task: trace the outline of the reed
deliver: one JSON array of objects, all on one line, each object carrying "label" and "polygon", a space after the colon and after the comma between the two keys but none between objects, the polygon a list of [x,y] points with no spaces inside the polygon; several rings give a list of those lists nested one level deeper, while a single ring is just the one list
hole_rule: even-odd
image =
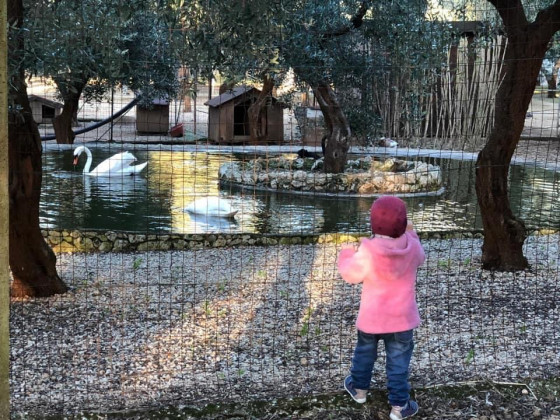
[{"label": "reed", "polygon": [[[446,66],[436,71],[432,69],[421,70],[410,68],[392,69],[376,76],[372,82],[372,111],[381,117],[383,135],[395,138],[411,140],[431,139],[432,147],[450,147],[466,150],[478,150],[485,142],[485,138],[493,124],[495,109],[495,97],[503,76],[503,55],[507,41],[502,35],[482,43],[469,45],[466,39],[461,40],[454,54],[449,50]],[[413,72],[420,71],[420,76],[412,77]]]}]

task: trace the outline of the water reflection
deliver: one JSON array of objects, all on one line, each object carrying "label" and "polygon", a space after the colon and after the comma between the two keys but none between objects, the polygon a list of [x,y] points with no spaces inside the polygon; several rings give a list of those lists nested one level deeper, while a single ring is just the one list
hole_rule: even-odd
[{"label": "water reflection", "polygon": [[[230,153],[214,153],[168,150],[135,150],[134,153],[140,161],[148,160],[147,169],[138,176],[122,176],[106,178],[95,178],[84,176],[72,167],[72,149],[45,153],[43,159],[44,174],[40,213],[42,227],[73,229],[99,229],[153,233],[255,232],[276,234],[334,232],[364,232],[369,230],[369,210],[372,198],[331,197],[265,192],[234,187],[220,188],[217,177],[219,166],[225,162],[248,158]],[[446,191],[440,196],[405,198],[412,221],[421,230],[443,231],[481,229],[481,222],[476,199],[474,179],[474,162],[443,159],[429,159],[431,163],[440,164]],[[510,175],[510,196],[513,213],[524,219],[528,227],[560,227],[559,181],[557,173],[534,167],[511,166]],[[183,211],[187,204],[200,197],[218,195],[228,199],[239,212],[233,221],[196,216]],[[116,152],[105,147],[98,147],[94,154],[96,159],[102,160]]]},{"label": "water reflection", "polygon": [[531,228],[541,227],[560,228],[560,203],[558,199],[560,187],[559,186],[559,173],[529,166],[524,167],[520,166],[513,166],[510,170],[510,186],[513,187],[519,184],[523,184],[526,188],[515,188],[516,194],[512,195],[510,201],[514,210],[515,214],[519,215],[526,223]]},{"label": "water reflection", "polygon": [[193,231],[195,233],[204,233],[217,232],[232,233],[238,231],[238,222],[233,218],[226,218],[220,217],[201,214],[193,214],[189,213],[189,217],[192,223]]},{"label": "water reflection", "polygon": [[129,200],[134,200],[138,194],[146,194],[147,190],[147,184],[146,179],[136,176],[122,175],[107,177],[100,177],[82,176],[83,188],[84,189],[83,198],[85,202],[89,203],[93,200],[99,199],[113,202],[117,207],[121,207],[123,203]]}]

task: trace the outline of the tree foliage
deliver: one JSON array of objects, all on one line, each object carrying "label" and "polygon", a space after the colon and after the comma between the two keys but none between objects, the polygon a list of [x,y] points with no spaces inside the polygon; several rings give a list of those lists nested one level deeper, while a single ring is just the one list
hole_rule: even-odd
[{"label": "tree foliage", "polygon": [[173,52],[166,10],[156,9],[154,4],[141,1],[122,2],[113,0],[58,0],[54,2],[49,0],[29,0],[26,5],[26,46],[25,65],[27,74],[45,76],[54,80],[65,106],[59,123],[55,120],[58,142],[73,142],[71,124],[83,94],[85,100],[98,100],[111,88],[117,84],[125,84],[142,94],[142,99],[147,102],[156,97],[173,96],[177,89],[176,72],[179,64]]}]

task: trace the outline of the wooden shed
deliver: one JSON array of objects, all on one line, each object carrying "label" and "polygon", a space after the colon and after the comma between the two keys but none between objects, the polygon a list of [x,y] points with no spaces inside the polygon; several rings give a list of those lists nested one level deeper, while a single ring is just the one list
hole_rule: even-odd
[{"label": "wooden shed", "polygon": [[141,106],[137,106],[136,127],[137,132],[142,133],[163,134],[167,134],[169,127],[169,101],[166,99],[153,99],[150,107]]},{"label": "wooden shed", "polygon": [[[235,143],[244,143],[249,141],[250,135],[248,112],[249,107],[257,98],[260,92],[258,89],[248,86],[239,86],[216,97],[204,103],[209,107],[208,124],[208,139],[213,142],[230,144]],[[265,130],[267,143],[279,143],[283,141],[283,107],[276,98],[272,98],[266,110],[266,114],[263,119],[263,123]]]},{"label": "wooden shed", "polygon": [[63,106],[63,104],[40,96],[34,95],[29,95],[29,100],[33,116],[34,121],[38,124],[45,123],[52,123],[55,117],[61,114]]}]

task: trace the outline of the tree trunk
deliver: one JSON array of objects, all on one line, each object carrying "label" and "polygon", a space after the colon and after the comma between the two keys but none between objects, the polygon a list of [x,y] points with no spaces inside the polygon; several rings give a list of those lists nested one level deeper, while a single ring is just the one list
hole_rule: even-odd
[{"label": "tree trunk", "polygon": [[[9,195],[10,203],[9,226],[9,258],[13,279],[11,295],[16,297],[31,296],[44,297],[64,292],[68,289],[56,272],[56,257],[42,236],[39,225],[39,204],[42,178],[41,141],[37,126],[33,119],[26,90],[24,68],[14,70],[10,85],[9,100],[13,111],[9,115],[8,127],[9,147]],[[10,0],[8,10],[8,21],[11,27],[19,27],[23,21],[23,6],[21,0]],[[23,51],[23,38],[13,40],[9,50],[10,57],[16,56]],[[11,62],[21,62],[19,59]]]},{"label": "tree trunk", "polygon": [[72,127],[77,115],[79,107],[79,102],[83,89],[87,82],[74,83],[70,86],[63,86],[61,82],[56,82],[60,92],[63,92],[64,104],[61,114],[55,117],[53,121],[53,125],[57,143],[60,144],[73,144],[75,137]]},{"label": "tree trunk", "polygon": [[313,87],[314,94],[318,101],[323,115],[328,133],[323,139],[324,169],[325,173],[343,173],[345,168],[349,146],[351,131],[348,121],[339,103],[333,90],[327,83],[322,82]]},{"label": "tree trunk", "polygon": [[488,141],[478,157],[476,168],[476,188],[484,229],[484,236],[482,260],[483,268],[511,271],[527,268],[528,263],[523,254],[522,247],[527,234],[524,223],[512,214],[508,196],[508,175],[510,163],[524,126],[526,112],[533,95],[536,82],[546,48],[545,46],[530,42],[530,36],[524,33],[510,38],[505,53],[505,75],[496,97],[496,114],[494,126],[489,136]]},{"label": "tree trunk", "polygon": [[10,115],[9,128],[9,179],[10,201],[9,258],[13,279],[11,295],[17,297],[29,296],[44,297],[66,292],[67,288],[58,275],[56,269],[56,256],[45,241],[41,233],[39,225],[39,204],[42,178],[41,157],[41,144],[37,128],[31,117],[31,112],[29,108],[27,115],[17,114]]},{"label": "tree trunk", "polygon": [[274,86],[274,81],[270,78],[265,76],[263,79],[263,87],[255,102],[250,105],[248,109],[248,115],[250,131],[250,144],[260,144],[267,139],[266,115],[267,111],[267,106],[271,97]]}]

